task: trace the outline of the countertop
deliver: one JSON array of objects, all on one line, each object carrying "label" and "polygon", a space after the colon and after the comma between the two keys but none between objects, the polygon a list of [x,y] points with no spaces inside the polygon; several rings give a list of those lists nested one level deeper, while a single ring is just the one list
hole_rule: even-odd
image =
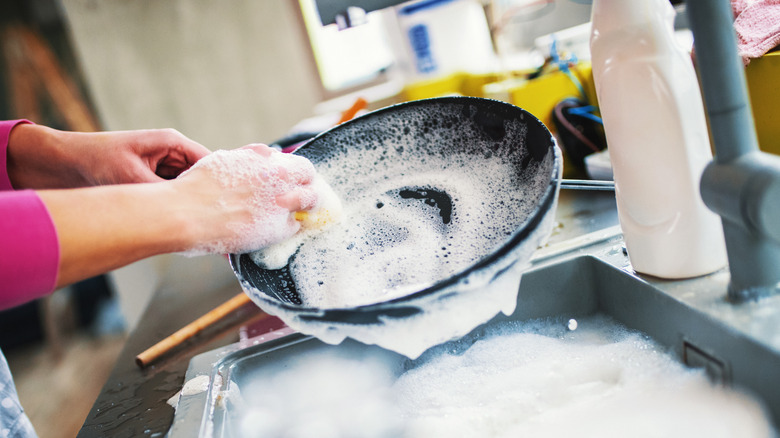
[{"label": "countertop", "polygon": [[[181,389],[189,362],[194,356],[238,341],[240,327],[261,316],[262,312],[252,304],[244,306],[217,327],[213,327],[192,339],[148,367],[141,369],[135,364],[135,356],[156,343],[242,291],[237,283],[218,290],[194,290],[185,295],[162,291],[155,292],[135,329],[131,332],[112,372],[96,400],[79,433],[78,437],[162,437],[167,433],[173,421],[174,409],[166,402]],[[618,225],[614,193],[610,191],[587,191],[561,190],[556,216],[557,224],[550,238],[550,244],[568,240],[587,233]]]},{"label": "countertop", "polygon": [[241,292],[240,285],[236,284],[217,290],[190,291],[187,295],[161,291],[155,293],[135,329],[130,333],[112,372],[96,400],[79,433],[78,437],[113,437],[164,436],[172,422],[174,410],[166,401],[181,389],[185,373],[191,358],[196,355],[238,341],[239,325],[262,312],[252,304],[243,307],[221,324],[198,335],[144,369],[139,368],[135,361],[135,356],[230,298]]}]

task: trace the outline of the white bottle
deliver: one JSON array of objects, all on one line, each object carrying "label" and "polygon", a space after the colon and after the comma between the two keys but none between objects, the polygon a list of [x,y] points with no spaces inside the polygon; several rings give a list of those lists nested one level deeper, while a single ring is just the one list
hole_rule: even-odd
[{"label": "white bottle", "polygon": [[668,0],[594,0],[592,10],[591,54],[594,80],[613,170],[619,218],[631,264],[636,271],[664,278],[687,278],[711,273],[726,265],[727,260],[720,218],[705,206],[700,195],[699,184],[703,170],[712,157],[700,89],[689,54],[676,43],[673,30],[674,10]]}]

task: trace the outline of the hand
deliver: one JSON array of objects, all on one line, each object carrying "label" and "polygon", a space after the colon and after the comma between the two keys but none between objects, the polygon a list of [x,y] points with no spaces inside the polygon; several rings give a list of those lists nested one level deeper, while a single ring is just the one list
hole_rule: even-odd
[{"label": "hand", "polygon": [[89,176],[85,178],[91,185],[97,185],[148,182],[156,182],[175,178],[211,152],[208,149],[172,129],[161,130],[148,130],[109,132],[84,135],[84,148],[94,152],[93,159],[89,161],[94,170],[90,172],[83,169],[82,173]]},{"label": "hand", "polygon": [[109,185],[66,190],[40,190],[38,194],[48,209],[56,228],[60,245],[60,266],[57,279],[59,287],[111,270],[153,255],[174,252],[182,252],[192,255],[208,253],[239,253],[258,249],[292,236],[300,227],[291,212],[313,208],[319,197],[310,187],[314,172],[313,165],[303,157],[279,153],[265,146],[255,145],[231,151],[219,151],[204,158],[174,180],[161,183]]},{"label": "hand", "polygon": [[101,185],[160,181],[174,178],[201,158],[209,154],[209,150],[172,129],[84,133],[60,131],[38,125],[17,125],[12,131],[8,148],[8,175],[16,189],[74,188]]},{"label": "hand", "polygon": [[294,219],[292,212],[311,209],[317,204],[318,196],[310,186],[315,174],[314,166],[303,157],[278,152],[264,145],[252,145],[230,151],[219,151],[206,157],[177,179],[182,199],[205,209],[195,216],[200,230],[193,235],[193,244],[188,253],[192,255],[207,253],[239,253],[253,251],[289,238],[299,230],[301,224]]}]

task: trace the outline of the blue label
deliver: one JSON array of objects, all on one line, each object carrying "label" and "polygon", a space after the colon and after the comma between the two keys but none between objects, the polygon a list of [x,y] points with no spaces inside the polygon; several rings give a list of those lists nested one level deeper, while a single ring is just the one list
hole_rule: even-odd
[{"label": "blue label", "polygon": [[427,26],[423,24],[418,24],[411,27],[408,32],[411,46],[415,56],[415,60],[417,71],[421,73],[429,73],[435,71],[437,68],[431,49],[430,39]]}]

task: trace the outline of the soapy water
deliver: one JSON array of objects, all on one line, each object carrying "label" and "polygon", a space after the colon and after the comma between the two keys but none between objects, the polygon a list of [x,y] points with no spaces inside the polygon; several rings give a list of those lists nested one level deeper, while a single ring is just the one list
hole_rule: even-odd
[{"label": "soapy water", "polygon": [[[294,253],[289,260],[289,267],[303,306],[322,309],[348,308],[390,300],[421,289],[467,268],[508,238],[535,206],[537,199],[523,194],[544,192],[528,186],[534,181],[520,181],[510,165],[500,157],[480,159],[479,167],[475,168],[473,154],[455,154],[444,157],[419,157],[412,153],[393,160],[382,160],[382,150],[350,151],[318,168],[320,176],[331,184],[343,204],[340,222],[318,233],[310,233],[303,239],[295,239],[280,252],[267,249],[252,253],[253,262],[264,268],[278,269],[280,261]],[[365,167],[355,163],[375,162],[376,166],[367,171]]]},{"label": "soapy water", "polygon": [[403,359],[388,352],[360,354],[348,349],[318,348],[285,357],[256,369],[254,377],[238,391],[232,389],[236,430],[244,437],[366,437],[513,437],[522,436],[545,437],[577,436],[592,437],[772,437],[776,434],[760,402],[737,390],[712,385],[701,370],[688,370],[643,333],[628,330],[605,316],[592,316],[578,320],[575,330],[565,318],[496,324],[464,338],[435,347],[416,360]]}]

